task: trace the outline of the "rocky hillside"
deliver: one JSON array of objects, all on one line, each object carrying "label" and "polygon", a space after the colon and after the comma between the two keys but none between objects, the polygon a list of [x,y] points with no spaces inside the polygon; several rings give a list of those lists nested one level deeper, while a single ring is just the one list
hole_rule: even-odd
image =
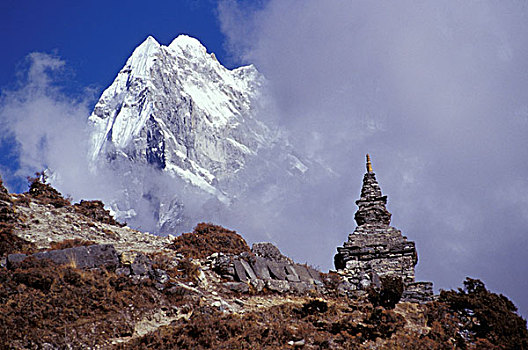
[{"label": "rocky hillside", "polygon": [[268,243],[259,243],[250,248],[242,237],[235,232],[212,224],[198,224],[194,231],[177,237],[163,238],[133,230],[115,221],[99,202],[83,202],[73,205],[38,177],[33,179],[29,191],[19,195],[9,194],[0,183],[0,349],[63,349],[67,348],[142,349],[148,348],[163,349],[507,349],[528,349],[528,333],[525,320],[518,316],[514,305],[505,297],[488,291],[480,280],[467,279],[462,290],[442,292],[435,301],[421,304],[401,301],[401,281],[384,280],[364,291],[349,292],[343,289],[341,277],[336,273],[323,274],[309,266],[298,264],[281,254],[278,248]]}]

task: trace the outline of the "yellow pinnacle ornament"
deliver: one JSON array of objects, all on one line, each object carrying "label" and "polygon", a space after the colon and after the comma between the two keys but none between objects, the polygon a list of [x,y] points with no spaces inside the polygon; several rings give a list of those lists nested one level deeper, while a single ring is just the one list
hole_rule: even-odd
[{"label": "yellow pinnacle ornament", "polygon": [[366,166],[368,174],[369,173],[373,173],[373,171],[371,162],[369,154],[366,155],[367,162]]}]

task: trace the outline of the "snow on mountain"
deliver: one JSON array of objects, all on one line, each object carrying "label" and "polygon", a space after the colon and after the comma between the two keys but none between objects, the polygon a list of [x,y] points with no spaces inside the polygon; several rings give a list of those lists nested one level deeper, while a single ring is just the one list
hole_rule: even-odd
[{"label": "snow on mountain", "polygon": [[[95,170],[110,166],[122,176],[123,192],[112,202],[112,208],[119,218],[132,221],[141,216],[140,207],[148,204],[144,212],[154,212],[154,229],[162,231],[176,231],[190,215],[186,209],[217,201],[213,206],[228,206],[267,173],[292,178],[309,170],[308,162],[293,154],[285,140],[274,127],[265,124],[256,118],[261,105],[260,94],[265,80],[252,65],[230,70],[226,68],[197,40],[181,34],[168,46],[161,45],[151,36],[136,48],[112,84],[103,93],[89,118],[92,131],[90,159]],[[154,176],[165,185],[150,183]],[[252,164],[252,170],[248,171],[248,164]]]}]

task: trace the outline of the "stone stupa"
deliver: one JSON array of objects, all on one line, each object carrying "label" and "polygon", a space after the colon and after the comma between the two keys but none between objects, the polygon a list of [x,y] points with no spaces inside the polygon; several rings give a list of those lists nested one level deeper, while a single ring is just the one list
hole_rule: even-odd
[{"label": "stone stupa", "polygon": [[342,247],[338,247],[334,260],[335,267],[349,285],[349,290],[364,290],[372,284],[379,283],[380,278],[386,276],[400,277],[405,286],[404,299],[411,301],[427,301],[432,299],[432,282],[415,282],[415,267],[418,257],[414,242],[410,241],[397,229],[390,226],[391,214],[386,208],[387,196],[383,196],[372,167],[369,155],[367,153],[367,171],[364,176],[360,199],[355,202],[359,208],[354,216],[357,226],[353,233],[349,234],[348,239]]}]

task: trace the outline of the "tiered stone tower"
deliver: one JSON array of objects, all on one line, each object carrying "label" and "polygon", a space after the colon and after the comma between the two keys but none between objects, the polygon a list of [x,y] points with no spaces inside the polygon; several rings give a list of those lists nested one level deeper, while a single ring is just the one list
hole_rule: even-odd
[{"label": "tiered stone tower", "polygon": [[333,259],[336,268],[350,285],[351,289],[365,289],[373,283],[377,283],[380,277],[389,275],[400,277],[405,285],[408,299],[418,299],[415,301],[426,301],[432,297],[432,283],[428,282],[415,283],[414,268],[418,260],[415,243],[407,240],[398,229],[390,226],[391,216],[386,207],[387,196],[383,196],[373,171],[369,155],[367,153],[367,171],[364,176],[360,199],[355,202],[359,208],[355,215],[357,226],[353,233],[349,234],[348,239],[343,246],[337,248],[338,252]]}]

